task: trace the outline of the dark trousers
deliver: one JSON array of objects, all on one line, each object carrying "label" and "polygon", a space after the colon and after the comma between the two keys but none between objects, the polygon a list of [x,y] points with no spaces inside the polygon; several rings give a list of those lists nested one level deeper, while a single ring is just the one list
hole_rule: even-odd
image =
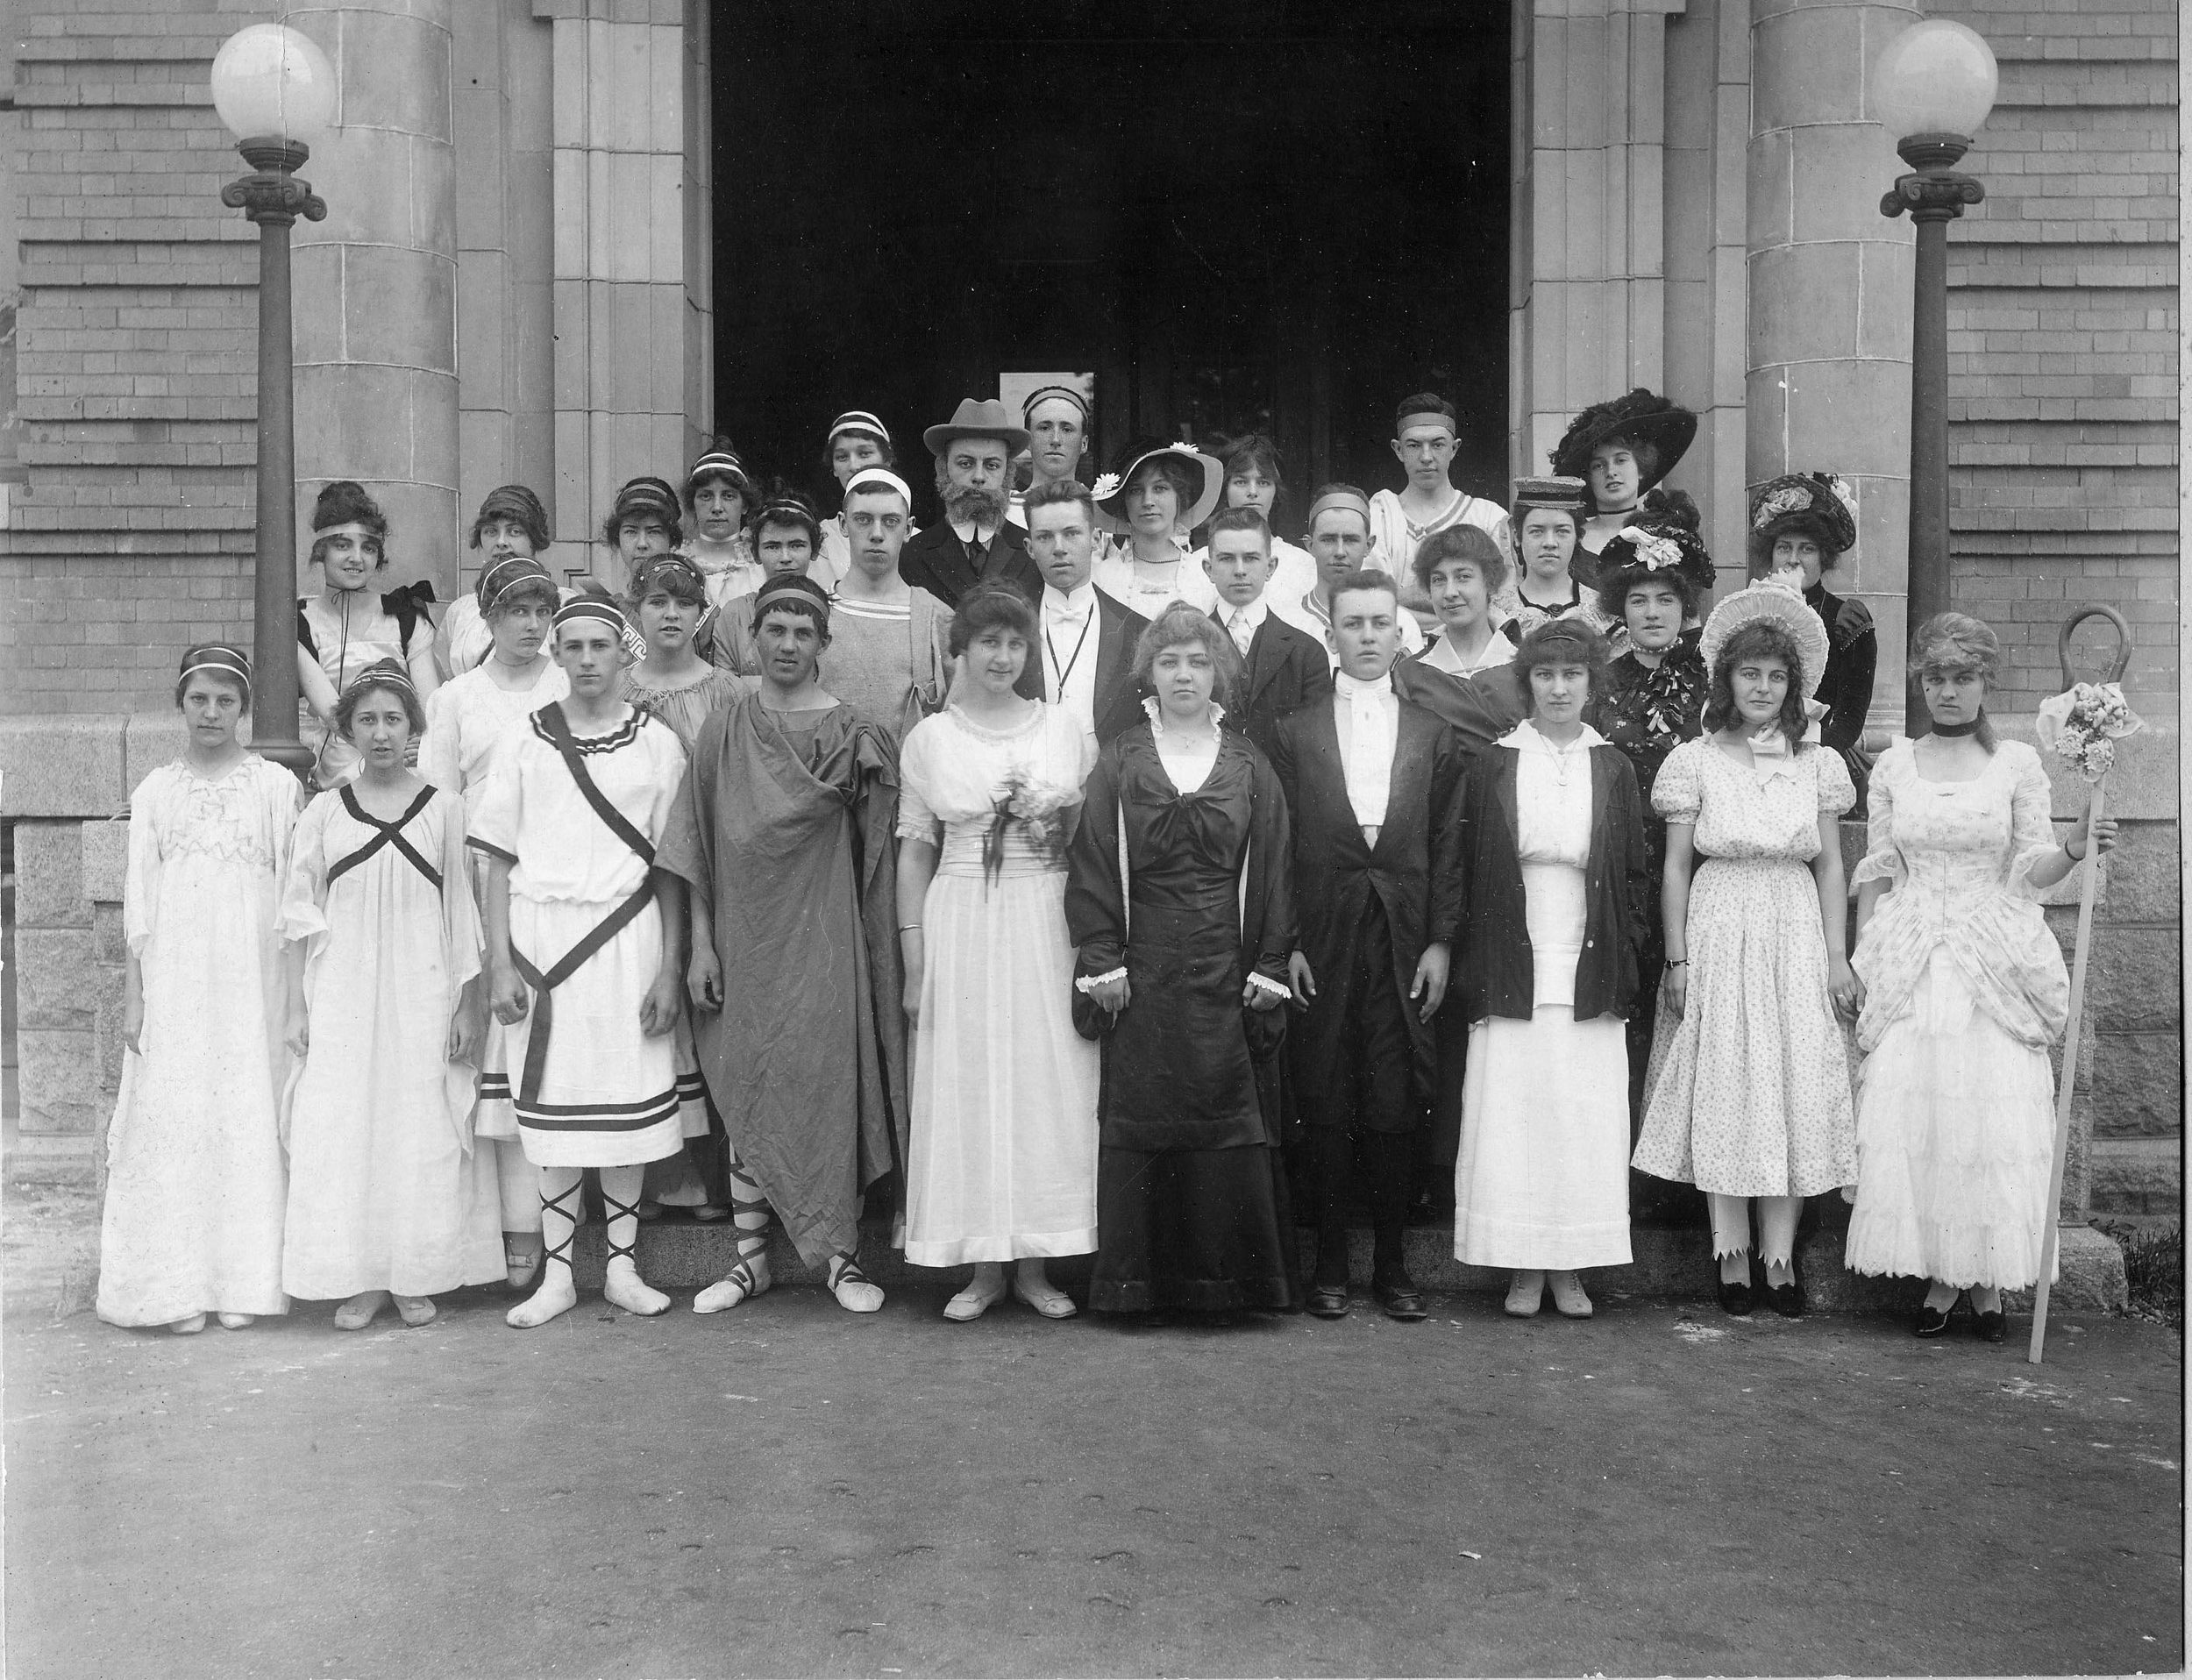
[{"label": "dark trousers", "polygon": [[1315,1178],[1319,1241],[1316,1281],[1342,1286],[1347,1281],[1347,1220],[1352,1188],[1359,1174],[1373,1226],[1376,1273],[1380,1279],[1402,1271],[1406,1218],[1414,1191],[1415,1161],[1425,1116],[1415,1078],[1414,1053],[1406,1014],[1409,1003],[1396,989],[1391,929],[1381,905],[1373,897],[1361,932],[1337,1052],[1325,1066],[1312,1066],[1307,1057],[1296,1057],[1291,1067]]}]

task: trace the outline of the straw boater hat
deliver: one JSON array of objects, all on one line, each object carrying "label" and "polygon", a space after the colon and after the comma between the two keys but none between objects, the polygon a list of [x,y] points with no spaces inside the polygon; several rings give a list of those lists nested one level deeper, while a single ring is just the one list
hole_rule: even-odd
[{"label": "straw boater hat", "polygon": [[1114,533],[1123,534],[1131,528],[1126,512],[1125,495],[1137,472],[1150,460],[1163,457],[1177,459],[1198,475],[1199,490],[1192,504],[1180,509],[1180,522],[1191,530],[1208,518],[1223,494],[1225,473],[1221,461],[1185,442],[1164,443],[1144,439],[1128,445],[1119,459],[1122,464],[1112,477],[1116,479],[1112,489],[1096,501],[1099,522]]},{"label": "straw boater hat", "polygon": [[1754,580],[1747,588],[1726,596],[1714,607],[1704,627],[1698,649],[1708,671],[1715,669],[1721,649],[1736,631],[1751,623],[1769,620],[1782,625],[1796,643],[1800,667],[1794,685],[1805,698],[1811,696],[1822,680],[1828,655],[1828,638],[1825,624],[1799,593],[1778,580],[1769,578]]},{"label": "straw boater hat", "polygon": [[1633,437],[1650,444],[1659,455],[1655,469],[1640,479],[1640,494],[1660,481],[1678,463],[1696,436],[1697,415],[1643,388],[1636,388],[1626,395],[1589,407],[1578,414],[1548,458],[1556,474],[1586,480],[1591,451],[1600,444],[1619,437]]},{"label": "straw boater hat", "polygon": [[1002,402],[997,399],[962,399],[950,422],[925,428],[922,439],[933,456],[942,456],[953,438],[970,436],[996,439],[1005,444],[1009,456],[1016,456],[1028,448],[1030,439],[1028,431],[1015,424]]},{"label": "straw boater hat", "polygon": [[1750,516],[1751,539],[1756,548],[1769,552],[1778,537],[1790,534],[1811,538],[1830,558],[1845,552],[1855,545],[1857,531],[1847,486],[1835,475],[1816,473],[1805,475],[1786,474],[1769,481],[1753,495]]}]

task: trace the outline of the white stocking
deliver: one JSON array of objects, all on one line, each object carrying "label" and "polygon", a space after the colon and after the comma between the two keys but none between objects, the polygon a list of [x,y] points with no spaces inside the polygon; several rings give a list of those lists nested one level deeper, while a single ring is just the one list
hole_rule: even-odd
[{"label": "white stocking", "polygon": [[1712,1193],[1707,1195],[1712,1230],[1713,1252],[1717,1259],[1748,1254],[1751,1248],[1750,1214],[1748,1198]]},{"label": "white stocking", "polygon": [[1761,1256],[1770,1274],[1778,1268],[1786,1277],[1791,1273],[1794,1243],[1804,1199],[1799,1196],[1785,1195],[1759,1198]]},{"label": "white stocking", "polygon": [[609,1303],[641,1317],[660,1314],[671,1306],[671,1298],[644,1284],[637,1269],[635,1255],[639,1223],[637,1211],[646,1170],[642,1165],[599,1169],[602,1200],[607,1220],[608,1256],[604,1293]]},{"label": "white stocking", "polygon": [[537,1328],[570,1310],[578,1302],[571,1266],[573,1242],[581,1211],[583,1170],[572,1167],[543,1167],[538,1170],[542,1226],[544,1250],[538,1285],[531,1296],[506,1313],[506,1322],[516,1328]]}]

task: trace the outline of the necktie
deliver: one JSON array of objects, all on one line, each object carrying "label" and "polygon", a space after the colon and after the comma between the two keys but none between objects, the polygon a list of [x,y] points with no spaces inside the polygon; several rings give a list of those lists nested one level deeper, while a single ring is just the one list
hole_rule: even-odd
[{"label": "necktie", "polygon": [[1230,624],[1231,635],[1241,655],[1245,659],[1249,656],[1254,633],[1244,611],[1236,611]]},{"label": "necktie", "polygon": [[983,569],[985,550],[978,531],[968,539],[966,545],[968,559],[972,570],[979,575]]}]

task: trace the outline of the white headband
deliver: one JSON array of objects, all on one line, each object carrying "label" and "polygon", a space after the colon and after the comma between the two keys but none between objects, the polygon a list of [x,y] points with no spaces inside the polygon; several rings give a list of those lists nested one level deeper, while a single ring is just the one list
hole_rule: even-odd
[{"label": "white headband", "polygon": [[859,470],[845,484],[842,500],[848,500],[858,490],[872,488],[886,488],[895,492],[901,497],[910,514],[913,500],[912,492],[905,481],[894,473],[883,467],[872,466]]}]

